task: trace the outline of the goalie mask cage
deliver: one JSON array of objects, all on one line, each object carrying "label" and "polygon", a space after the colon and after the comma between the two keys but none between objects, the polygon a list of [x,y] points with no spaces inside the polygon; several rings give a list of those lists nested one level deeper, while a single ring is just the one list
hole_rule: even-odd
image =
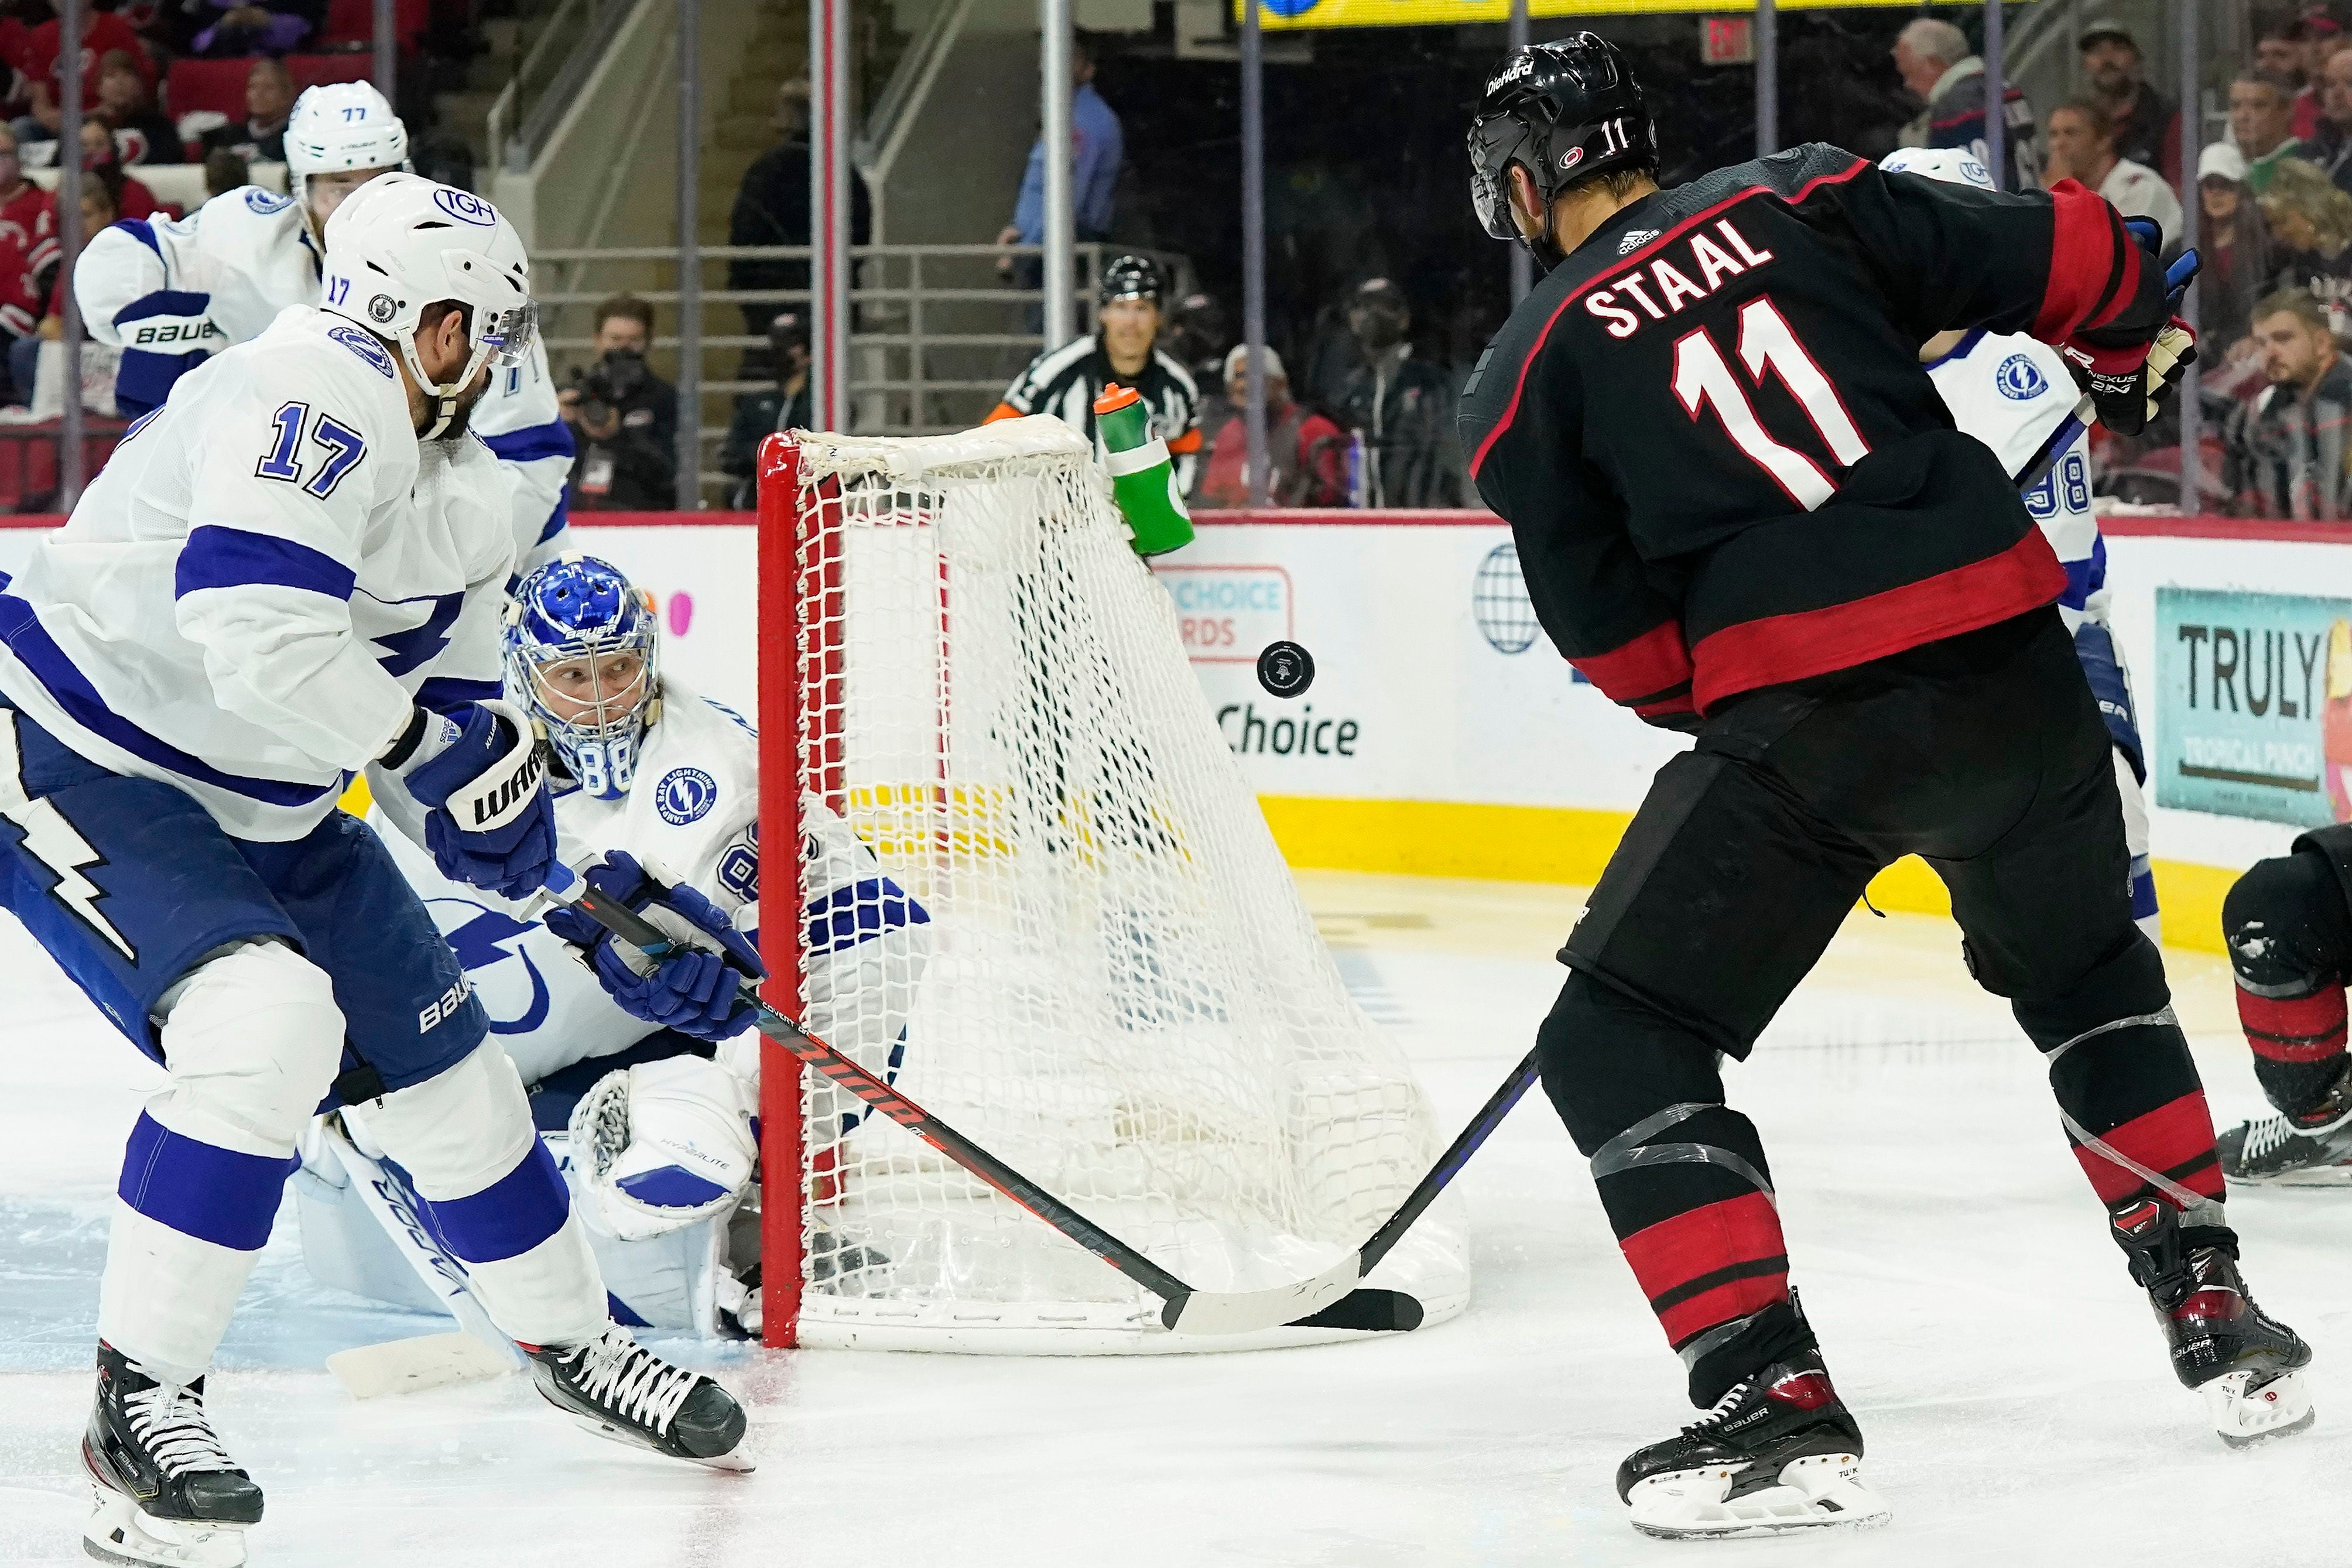
[{"label": "goalie mask cage", "polygon": [[[1350,1000],[1186,660],[1170,599],[1132,551],[1087,441],[1059,422],[1034,416],[939,438],[770,437],[760,457],[761,718],[767,994],[782,1010],[1111,1232],[1200,1289],[1258,1289],[1312,1276],[1359,1245],[1397,1206],[1444,1147],[1429,1107],[1401,1053]],[[764,1335],[771,1343],[1054,1354],[1226,1348],[1346,1336],[1296,1329],[1217,1341],[1165,1332],[1157,1299],[771,1044],[762,1048]],[[1467,1237],[1442,1202],[1371,1278],[1420,1298],[1432,1322],[1458,1311],[1468,1299]]]}]

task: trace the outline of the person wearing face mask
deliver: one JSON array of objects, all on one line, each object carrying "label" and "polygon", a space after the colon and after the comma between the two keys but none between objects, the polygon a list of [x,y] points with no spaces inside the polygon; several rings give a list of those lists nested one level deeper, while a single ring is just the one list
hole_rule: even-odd
[{"label": "person wearing face mask", "polygon": [[[121,221],[92,233],[75,267],[72,287],[93,341],[123,351],[115,399],[121,414],[131,418],[163,405],[176,383],[220,350],[258,337],[289,305],[323,303],[321,262],[325,224],[350,195],[387,173],[412,170],[407,129],[373,86],[358,82],[319,85],[304,91],[280,130],[292,194],[247,185],[216,195],[185,218],[149,221],[143,212],[125,209]],[[561,552],[568,513],[563,501],[574,446],[559,413],[543,348],[535,340],[520,362],[501,366],[471,424],[515,480],[511,504],[519,571]],[[446,215],[455,228],[473,226],[487,203],[452,188]]]},{"label": "person wearing face mask", "polygon": [[1408,336],[1412,314],[1402,289],[1388,279],[1376,277],[1357,288],[1347,312],[1349,329],[1365,353],[1365,362],[1349,377],[1340,401],[1340,424],[1357,434],[1361,454],[1357,482],[1364,507],[1374,508],[1448,508],[1461,505],[1461,474],[1453,437],[1453,401],[1444,374],[1433,363],[1415,357]]}]

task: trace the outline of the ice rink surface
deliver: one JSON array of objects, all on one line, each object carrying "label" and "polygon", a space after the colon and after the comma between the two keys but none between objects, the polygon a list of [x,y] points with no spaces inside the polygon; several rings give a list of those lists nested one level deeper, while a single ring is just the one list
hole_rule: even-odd
[{"label": "ice rink surface", "polygon": [[[520,1378],[359,1405],[321,1370],[330,1351],[449,1325],[375,1308],[310,1283],[286,1208],[220,1359],[210,1402],[224,1439],[268,1490],[268,1516],[250,1539],[258,1568],[389,1565],[1073,1568],[1321,1563],[1344,1568],[1660,1563],[1699,1557],[1741,1564],[2135,1565],[2197,1558],[2241,1568],[2352,1563],[2344,1508],[2352,1440],[2352,1192],[2273,1192],[2231,1200],[2256,1294],[2315,1343],[2316,1428],[2264,1448],[2227,1452],[2167,1369],[2159,1336],[2059,1131],[2035,1058],[2000,1005],[1972,990],[1945,921],[1858,914],[1749,1064],[1727,1074],[1732,1100],[1758,1121],[1771,1155],[1799,1288],[1870,1444],[1866,1472],[1895,1509],[1886,1530],[1712,1545],[1651,1542],[1625,1525],[1612,1479],[1622,1455],[1690,1419],[1679,1371],[1615,1248],[1587,1176],[1548,1105],[1532,1096],[1460,1179],[1475,1226],[1475,1298],[1461,1320],[1412,1337],[1252,1354],[1050,1362],[665,1345],[721,1375],[751,1406],[755,1476],[706,1473],[599,1442],[557,1417]],[[9,922],[0,922],[0,1564],[82,1563],[77,1437],[89,1405],[98,1273],[121,1142],[154,1075]],[[1308,874],[1307,892],[1359,998],[1408,1045],[1450,1136],[1525,1050],[1561,978],[1550,957],[1581,902],[1575,889]],[[2218,958],[2174,954],[2176,994],[2223,1122],[2261,1108]]]}]

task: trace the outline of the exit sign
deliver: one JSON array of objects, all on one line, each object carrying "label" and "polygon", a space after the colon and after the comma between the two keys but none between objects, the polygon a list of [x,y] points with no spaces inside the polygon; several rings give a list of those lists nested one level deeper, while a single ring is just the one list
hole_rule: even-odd
[{"label": "exit sign", "polygon": [[1751,22],[1748,16],[1702,17],[1701,24],[1701,45],[1702,63],[1710,66],[1752,65],[1754,58]]}]

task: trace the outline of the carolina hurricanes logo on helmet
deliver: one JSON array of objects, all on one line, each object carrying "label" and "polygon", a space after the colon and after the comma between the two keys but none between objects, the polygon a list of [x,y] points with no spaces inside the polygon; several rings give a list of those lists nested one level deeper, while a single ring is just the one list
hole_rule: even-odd
[{"label": "carolina hurricanes logo on helmet", "polygon": [[1584,150],[1580,147],[1571,149],[1560,158],[1560,169],[1566,171],[1571,169],[1583,160]]}]

